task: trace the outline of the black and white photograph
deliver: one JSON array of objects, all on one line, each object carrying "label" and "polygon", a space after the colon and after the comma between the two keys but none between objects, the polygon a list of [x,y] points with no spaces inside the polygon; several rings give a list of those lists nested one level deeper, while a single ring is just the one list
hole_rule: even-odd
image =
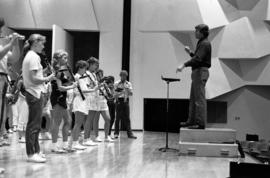
[{"label": "black and white photograph", "polygon": [[269,178],[270,160],[270,0],[0,0],[0,178]]}]

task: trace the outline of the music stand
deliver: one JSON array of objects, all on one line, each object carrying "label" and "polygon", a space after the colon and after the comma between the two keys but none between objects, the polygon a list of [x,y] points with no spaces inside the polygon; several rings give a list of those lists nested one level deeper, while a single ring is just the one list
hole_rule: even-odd
[{"label": "music stand", "polygon": [[165,147],[157,149],[162,152],[164,152],[170,151],[171,152],[175,152],[179,151],[178,149],[170,148],[168,146],[168,128],[169,112],[169,84],[172,82],[179,82],[180,80],[181,79],[173,78],[166,78],[162,76],[161,75],[161,79],[164,80],[167,84],[167,92],[166,107],[166,143]]}]

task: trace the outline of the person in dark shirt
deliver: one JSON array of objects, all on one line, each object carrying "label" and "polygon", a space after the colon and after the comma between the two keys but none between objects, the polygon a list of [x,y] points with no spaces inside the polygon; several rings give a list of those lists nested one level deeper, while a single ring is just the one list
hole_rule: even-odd
[{"label": "person in dark shirt", "polygon": [[[78,86],[76,82],[71,84],[70,83],[68,76],[68,71],[66,67],[68,60],[68,53],[63,50],[59,50],[54,53],[53,58],[53,69],[55,70],[56,74],[56,80],[55,80],[51,82],[52,92],[50,98],[51,103],[52,107],[52,123],[53,121],[52,130],[52,146],[51,151],[57,153],[65,153],[71,150],[69,150],[68,139],[68,134],[71,122],[71,120],[67,107],[67,90],[73,89]],[[57,143],[59,128],[62,121],[63,118],[63,125],[62,132],[63,142],[62,146],[58,145]]]},{"label": "person in dark shirt", "polygon": [[191,76],[192,80],[190,95],[189,112],[188,121],[180,123],[180,127],[187,127],[191,129],[204,129],[207,116],[207,104],[205,96],[205,86],[207,81],[209,77],[209,70],[208,70],[211,66],[211,44],[208,40],[209,31],[209,27],[204,24],[200,24],[195,27],[195,36],[198,40],[195,52],[192,52],[189,47],[185,47],[185,51],[191,56],[191,59],[178,67],[176,72],[182,72],[184,68],[188,67],[192,67],[192,72]]}]

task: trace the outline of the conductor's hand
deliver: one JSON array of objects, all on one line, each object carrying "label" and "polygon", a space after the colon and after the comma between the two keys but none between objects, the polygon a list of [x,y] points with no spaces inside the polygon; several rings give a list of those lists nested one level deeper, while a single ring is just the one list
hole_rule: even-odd
[{"label": "conductor's hand", "polygon": [[190,55],[192,52],[189,46],[185,46],[185,48],[184,48],[186,52]]},{"label": "conductor's hand", "polygon": [[182,72],[185,67],[185,65],[183,64],[179,66],[178,66],[176,70],[176,73],[181,72]]}]

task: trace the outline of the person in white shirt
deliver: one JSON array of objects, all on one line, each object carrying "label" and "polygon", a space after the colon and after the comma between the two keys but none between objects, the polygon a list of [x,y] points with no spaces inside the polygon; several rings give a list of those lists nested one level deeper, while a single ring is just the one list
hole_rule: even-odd
[{"label": "person in white shirt", "polygon": [[46,77],[43,76],[43,68],[41,64],[41,60],[38,54],[42,52],[44,48],[44,43],[46,42],[46,38],[39,34],[32,34],[26,42],[25,41],[24,50],[26,54],[24,58],[22,66],[23,82],[26,90],[25,94],[27,103],[29,108],[29,113],[28,122],[26,128],[26,152],[28,157],[28,161],[31,162],[43,163],[47,161],[44,155],[40,153],[40,148],[38,139],[41,128],[42,111],[43,103],[43,96],[42,92],[44,91],[44,83],[55,79],[54,73]]},{"label": "person in white shirt", "polygon": [[88,66],[88,62],[84,61],[81,60],[76,63],[77,73],[75,74],[75,78],[78,82],[78,87],[79,85],[85,97],[84,101],[79,93],[78,89],[75,89],[74,95],[75,94],[73,102],[73,111],[75,114],[75,123],[74,127],[72,131],[72,137],[73,141],[71,147],[77,150],[83,150],[87,148],[83,146],[93,146],[98,145],[90,141],[86,142],[87,141],[83,142],[83,145],[79,144],[78,140],[82,125],[84,124],[84,131],[85,129],[84,135],[86,138],[86,135],[90,129],[92,127],[86,124],[87,120],[89,120],[88,116],[89,110],[89,96],[90,94],[95,92],[98,88],[98,86],[89,87],[89,78],[86,73],[86,70]]},{"label": "person in white shirt", "polygon": [[124,70],[120,72],[120,77],[121,79],[115,83],[115,87],[116,105],[116,113],[115,130],[115,134],[114,132],[115,138],[118,138],[119,136],[119,128],[120,120],[123,120],[125,124],[127,130],[127,134],[128,138],[134,139],[138,138],[132,133],[131,127],[130,116],[129,99],[127,98],[133,94],[132,91],[132,86],[130,82],[128,80],[127,82],[128,72]]}]

